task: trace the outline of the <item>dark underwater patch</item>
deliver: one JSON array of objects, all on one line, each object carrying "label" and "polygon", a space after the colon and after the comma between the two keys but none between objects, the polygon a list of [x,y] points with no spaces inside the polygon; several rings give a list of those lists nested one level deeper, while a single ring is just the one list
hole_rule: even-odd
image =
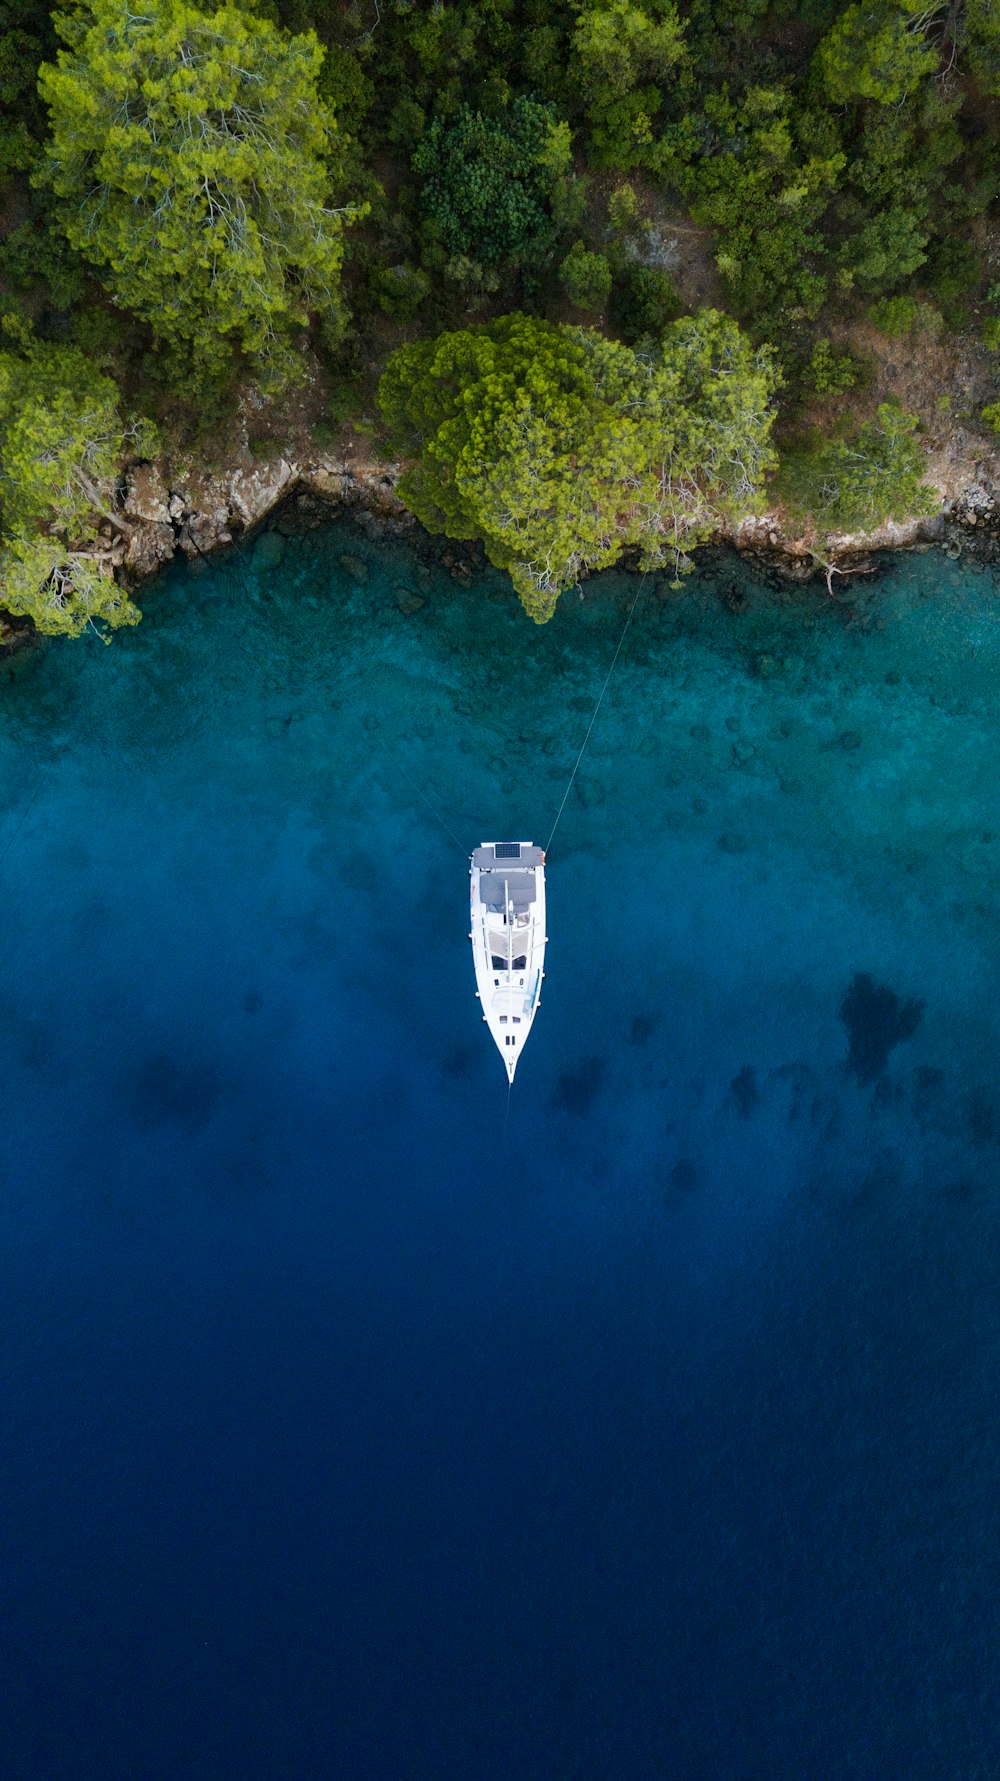
[{"label": "dark underwater patch", "polygon": [[211,1118],[220,1093],[214,1071],[179,1064],[163,1055],[150,1058],[141,1069],[134,1083],[131,1100],[133,1118],[140,1128],[149,1130],[173,1123],[187,1135],[193,1135],[204,1127]]},{"label": "dark underwater patch", "polygon": [[671,1169],[669,1179],[672,1188],[685,1192],[690,1192],[698,1186],[701,1178],[699,1168],[689,1158],[679,1158]]},{"label": "dark underwater patch", "polygon": [[845,1211],[850,1214],[857,1214],[872,1208],[884,1198],[887,1193],[902,1186],[902,1172],[898,1160],[888,1155],[879,1155],[858,1185],[845,1202]]},{"label": "dark underwater patch", "polygon": [[52,1033],[45,1025],[22,1013],[13,1000],[5,997],[0,1003],[0,1041],[6,1061],[21,1065],[34,1072],[42,1072],[49,1066],[52,1052]]},{"label": "dark underwater patch", "polygon": [[631,1026],[631,1043],[635,1045],[643,1045],[648,1041],[657,1024],[657,1017],[639,1013],[634,1017]]},{"label": "dark underwater patch", "polygon": [[468,1076],[477,1057],[481,1055],[481,1048],[466,1044],[456,1044],[450,1048],[443,1058],[441,1068],[442,1075],[448,1079],[457,1080]]},{"label": "dark underwater patch", "polygon": [[253,1014],[259,1011],[263,1005],[263,997],[257,990],[248,990],[244,996],[243,1001],[243,1009],[248,1014]]},{"label": "dark underwater patch", "polygon": [[893,1048],[913,1037],[919,1027],[925,1007],[923,1000],[904,1001],[887,986],[879,984],[867,973],[857,973],[841,1004],[840,1017],[848,1032],[849,1048],[847,1067],[862,1084],[873,1083],[883,1074]]},{"label": "dark underwater patch", "polygon": [[787,1119],[787,1123],[790,1128],[805,1116],[814,1126],[822,1116],[823,1106],[817,1077],[808,1064],[801,1062],[791,1062],[773,1069],[768,1079],[771,1083],[788,1085],[790,1092]]},{"label": "dark underwater patch", "polygon": [[608,1061],[602,1057],[589,1057],[582,1060],[576,1070],[562,1072],[557,1080],[550,1103],[553,1109],[570,1113],[582,1117],[588,1113],[602,1086]]},{"label": "dark underwater patch", "polygon": [[968,1125],[970,1138],[975,1146],[1000,1145],[1000,1098],[992,1091],[981,1086],[974,1089],[971,1100]]},{"label": "dark underwater patch", "polygon": [[338,866],[339,878],[348,889],[368,896],[376,891],[379,881],[379,873],[377,861],[370,855],[359,851],[350,854]]},{"label": "dark underwater patch", "polygon": [[726,1104],[732,1105],[740,1116],[745,1119],[753,1112],[760,1099],[760,1091],[755,1068],[751,1065],[745,1065],[732,1080]]},{"label": "dark underwater patch", "polygon": [[970,1205],[977,1196],[978,1190],[975,1184],[967,1180],[961,1180],[944,1187],[943,1196],[951,1203],[957,1205]]},{"label": "dark underwater patch", "polygon": [[883,1078],[876,1083],[872,1098],[872,1105],[876,1108],[887,1109],[900,1106],[905,1099],[905,1088],[903,1082],[887,1078]]}]

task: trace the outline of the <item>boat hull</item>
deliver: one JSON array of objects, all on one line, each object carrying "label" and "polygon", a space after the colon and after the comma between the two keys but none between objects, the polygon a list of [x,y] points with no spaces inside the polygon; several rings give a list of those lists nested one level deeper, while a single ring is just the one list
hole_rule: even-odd
[{"label": "boat hull", "polygon": [[516,1068],[538,1009],[544,970],[546,931],[544,852],[530,843],[484,843],[471,854],[470,881],[471,934],[477,989],[484,1019],[499,1050],[510,1082],[514,1079]]}]

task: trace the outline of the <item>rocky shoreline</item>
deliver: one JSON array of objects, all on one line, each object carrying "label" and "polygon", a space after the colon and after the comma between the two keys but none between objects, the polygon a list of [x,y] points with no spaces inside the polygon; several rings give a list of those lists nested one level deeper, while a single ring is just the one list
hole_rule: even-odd
[{"label": "rocky shoreline", "polygon": [[[126,474],[121,509],[129,530],[117,542],[108,538],[111,563],[131,586],[138,586],[179,552],[191,559],[203,556],[270,525],[282,529],[280,517],[294,497],[304,498],[307,517],[314,521],[324,504],[350,508],[374,530],[421,530],[396,493],[401,464],[321,455],[305,459],[283,456],[267,464],[216,471],[194,469],[172,477],[167,464],[137,464]],[[968,552],[983,560],[1000,556],[1000,488],[979,480],[952,499],[944,499],[937,515],[899,523],[890,522],[872,532],[835,536],[822,546],[808,536],[788,536],[774,513],[751,518],[716,539],[799,581],[848,570],[873,553],[941,545],[952,557]],[[453,551],[460,576],[466,549],[456,545]]]},{"label": "rocky shoreline", "polygon": [[[301,530],[320,524],[325,506],[350,508],[371,533],[421,531],[395,491],[402,465],[319,453],[303,460],[292,455],[219,469],[187,464],[174,467],[167,461],[136,463],[124,475],[114,522],[105,522],[94,553],[103,571],[135,590],[179,554],[190,560],[202,559],[256,532]],[[940,546],[949,556],[983,563],[1000,561],[1000,489],[985,480],[972,482],[931,517],[887,524],[872,533],[843,535],[825,541],[784,535],[778,514],[767,514],[746,520],[714,542],[734,548],[766,569],[802,583],[823,576],[832,590],[832,577],[859,569],[872,554]],[[459,580],[469,579],[474,567],[468,548],[441,541],[440,558]],[[0,619],[0,642],[8,650],[22,646],[34,633],[30,623]]]}]

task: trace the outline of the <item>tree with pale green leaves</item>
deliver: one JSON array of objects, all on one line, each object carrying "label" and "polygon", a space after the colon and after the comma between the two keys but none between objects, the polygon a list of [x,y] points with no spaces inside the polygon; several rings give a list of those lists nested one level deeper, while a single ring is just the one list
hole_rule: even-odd
[{"label": "tree with pale green leaves", "polygon": [[140,613],[114,578],[105,556],[93,549],[101,516],[113,517],[114,487],[125,447],[144,457],[156,448],[155,432],[146,421],[125,426],[120,413],[118,387],[78,348],[28,341],[21,352],[0,352],[0,606],[12,614],[30,617],[41,632],[77,636],[85,629],[138,623]]},{"label": "tree with pale green leaves", "polygon": [[58,198],[61,224],[72,246],[98,269],[116,303],[145,319],[179,362],[187,355],[208,371],[223,369],[235,344],[260,362],[288,367],[287,342],[313,311],[338,312],[344,225],[361,213],[357,207],[337,208],[331,198],[342,173],[344,142],[316,87],[323,53],[313,32],[293,37],[269,22],[226,5],[209,14],[179,0],[151,0],[135,13],[124,0],[92,0],[85,10],[60,15],[58,25],[67,47],[38,76],[52,126],[42,175]]},{"label": "tree with pale green leaves", "polygon": [[612,565],[627,546],[638,547],[643,568],[688,566],[688,552],[724,522],[753,510],[772,455],[769,439],[776,377],[768,351],[754,349],[731,318],[711,310],[677,321],[667,330],[659,351],[641,354],[590,329],[556,326],[519,314],[401,349],[389,360],[378,398],[398,444],[415,459],[398,486],[409,509],[432,531],[461,539],[481,538],[491,562],[508,571],[529,615],[539,623],[552,616],[559,594],[586,573]]},{"label": "tree with pale green leaves", "polygon": [[586,95],[599,101],[625,94],[645,81],[661,79],[669,74],[683,54],[683,26],[673,0],[648,0],[645,5],[636,5],[633,0],[583,0],[578,6],[572,45]]},{"label": "tree with pale green leaves", "polygon": [[559,281],[571,303],[579,309],[596,313],[606,308],[612,285],[612,268],[606,255],[589,251],[581,239],[575,243],[563,261],[559,273]]},{"label": "tree with pale green leaves", "polygon": [[600,161],[626,168],[639,164],[653,136],[653,120],[662,102],[661,86],[684,54],[683,25],[673,0],[581,0],[576,1],[577,18],[572,38],[572,75],[584,96],[591,122],[594,148]]},{"label": "tree with pale green leaves", "polygon": [[778,489],[796,520],[811,520],[825,533],[870,530],[889,520],[901,521],[934,512],[939,502],[934,490],[924,480],[927,459],[916,437],[917,418],[892,401],[880,405],[875,418],[864,423],[849,439],[815,439],[791,449],[782,461]]},{"label": "tree with pale green leaves", "polygon": [[894,105],[911,93],[938,64],[938,52],[924,35],[936,8],[923,6],[918,0],[868,0],[863,4],[853,4],[845,8],[817,51],[817,67],[828,95],[837,105],[859,99]]}]

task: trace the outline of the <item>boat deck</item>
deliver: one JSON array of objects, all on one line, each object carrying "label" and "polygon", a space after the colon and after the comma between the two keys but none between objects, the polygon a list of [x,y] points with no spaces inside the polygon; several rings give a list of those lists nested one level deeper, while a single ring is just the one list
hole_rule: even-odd
[{"label": "boat deck", "polygon": [[[505,912],[507,898],[512,903],[515,915],[525,913],[537,899],[535,869],[543,867],[543,854],[540,848],[521,844],[517,857],[496,857],[492,845],[478,847],[472,855],[472,868],[480,870],[479,891],[481,905],[490,911]],[[512,855],[514,844],[509,844]]]}]

